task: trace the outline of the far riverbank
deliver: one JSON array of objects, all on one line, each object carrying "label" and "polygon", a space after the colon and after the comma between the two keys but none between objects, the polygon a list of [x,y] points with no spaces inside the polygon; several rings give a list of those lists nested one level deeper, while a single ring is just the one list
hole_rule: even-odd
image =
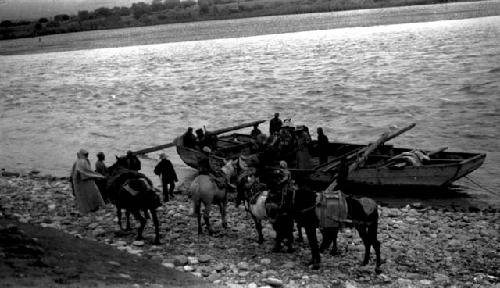
[{"label": "far riverbank", "polygon": [[171,24],[110,30],[101,30],[76,33],[52,35],[39,38],[30,38],[0,41],[0,55],[27,54],[68,51],[103,48],[111,48],[142,45],[148,45],[175,42],[207,40],[212,39],[248,37],[267,34],[277,34],[316,30],[324,30],[351,27],[363,27],[404,23],[427,22],[445,20],[453,20],[500,15],[500,0],[478,2],[466,2],[443,4],[386,8],[365,10],[356,10],[336,12],[248,18],[244,19],[208,21],[199,22]]}]

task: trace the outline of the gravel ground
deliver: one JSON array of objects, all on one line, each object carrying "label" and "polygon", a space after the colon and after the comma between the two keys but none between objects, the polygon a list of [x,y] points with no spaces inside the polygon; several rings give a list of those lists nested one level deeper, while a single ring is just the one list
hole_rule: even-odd
[{"label": "gravel ground", "polygon": [[257,236],[251,219],[241,207],[237,208],[231,203],[228,208],[228,230],[222,230],[218,209],[213,210],[211,219],[218,232],[214,237],[197,234],[196,219],[191,216],[191,204],[188,196],[181,193],[176,195],[175,199],[159,208],[159,217],[161,221],[162,245],[152,246],[153,230],[150,221],[145,231],[146,242],[134,242],[135,232],[129,233],[119,231],[116,220],[114,207],[110,205],[89,216],[79,216],[74,206],[74,202],[70,187],[65,180],[21,176],[23,177],[0,177],[0,204],[3,209],[2,214],[11,215],[23,222],[59,229],[78,238],[85,238],[104,243],[138,256],[145,257],[169,267],[192,274],[216,284],[232,287],[374,287],[500,287],[500,212],[495,210],[481,211],[473,213],[437,210],[419,205],[410,205],[400,209],[380,207],[379,238],[382,245],[383,272],[377,276],[374,271],[374,254],[370,264],[364,268],[359,266],[364,248],[357,232],[347,229],[339,234],[339,247],[342,252],[340,256],[322,255],[322,268],[317,271],[310,270],[305,263],[311,258],[307,243],[297,243],[297,250],[294,254],[280,253],[271,253],[274,233],[269,223],[265,223],[264,229],[265,243],[259,246],[256,242]]}]

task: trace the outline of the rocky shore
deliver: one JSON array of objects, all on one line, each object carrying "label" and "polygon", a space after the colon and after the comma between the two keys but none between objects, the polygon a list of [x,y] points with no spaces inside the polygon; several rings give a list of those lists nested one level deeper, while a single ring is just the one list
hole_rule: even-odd
[{"label": "rocky shore", "polygon": [[269,223],[265,223],[264,234],[267,242],[258,246],[252,220],[241,207],[237,208],[231,203],[228,208],[228,231],[221,228],[219,212],[214,209],[211,218],[218,233],[212,237],[197,234],[196,221],[191,215],[191,204],[188,196],[183,193],[177,194],[174,200],[158,208],[161,222],[162,246],[152,246],[153,230],[150,221],[145,231],[146,241],[134,241],[135,230],[129,233],[118,230],[114,207],[110,205],[90,216],[80,216],[75,208],[70,186],[65,180],[49,177],[41,177],[9,175],[0,177],[0,217],[7,215],[15,217],[21,222],[59,229],[78,238],[91,239],[157,262],[165,266],[189,273],[213,283],[233,287],[427,287],[500,287],[500,212],[495,210],[471,212],[457,212],[431,208],[415,204],[400,209],[380,207],[379,238],[382,244],[383,272],[375,275],[373,261],[366,267],[359,266],[364,248],[357,232],[347,229],[339,234],[339,247],[342,252],[340,256],[322,255],[322,268],[317,271],[310,270],[305,263],[311,258],[307,243],[296,243],[297,250],[294,254],[280,253],[271,253],[274,233]]}]

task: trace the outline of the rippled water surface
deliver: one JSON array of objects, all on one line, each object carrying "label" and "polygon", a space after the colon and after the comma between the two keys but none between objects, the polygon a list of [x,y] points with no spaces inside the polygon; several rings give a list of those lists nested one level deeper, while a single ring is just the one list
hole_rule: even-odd
[{"label": "rippled water surface", "polygon": [[[0,151],[1,167],[9,169],[35,169],[58,175],[67,175],[79,147],[87,147],[94,162],[96,152],[105,151],[110,164],[112,155],[168,142],[190,125],[216,129],[246,120],[267,119],[276,111],[298,123],[324,127],[330,139],[363,143],[374,139],[389,126],[417,122],[417,127],[395,140],[393,144],[431,149],[448,146],[450,151],[475,151],[488,153],[486,164],[470,176],[491,190],[500,191],[500,127],[500,17],[484,17],[475,19],[315,31],[234,39],[226,39],[27,55],[0,56]],[[172,149],[170,153],[178,168],[184,168]],[[462,184],[472,191],[479,189],[465,179]],[[155,161],[145,159],[146,167],[152,166]]]}]

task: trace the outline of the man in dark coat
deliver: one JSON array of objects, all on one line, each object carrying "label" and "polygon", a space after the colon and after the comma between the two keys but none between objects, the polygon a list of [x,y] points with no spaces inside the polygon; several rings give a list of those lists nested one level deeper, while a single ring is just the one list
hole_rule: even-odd
[{"label": "man in dark coat", "polygon": [[175,184],[178,180],[176,173],[171,162],[167,158],[166,154],[162,153],[160,156],[160,162],[155,166],[154,171],[155,174],[160,176],[162,181],[163,191],[163,196],[164,202],[169,202],[169,196],[173,198],[174,196],[173,192],[175,187]]},{"label": "man in dark coat", "polygon": [[183,136],[183,146],[189,148],[195,148],[196,144],[196,137],[193,133],[193,129],[192,127],[188,127],[188,129],[184,135]]},{"label": "man in dark coat", "polygon": [[258,135],[262,134],[261,130],[258,128],[259,124],[255,124],[253,127],[253,129],[250,134],[253,139],[256,139]]},{"label": "man in dark coat", "polygon": [[128,152],[127,150],[126,160],[128,168],[128,169],[132,170],[137,171],[141,170],[141,163],[137,156],[133,152],[129,150]]},{"label": "man in dark coat", "polygon": [[317,137],[318,148],[318,152],[319,156],[320,164],[325,164],[328,160],[328,146],[329,142],[328,137],[324,134],[323,130],[320,126],[317,130],[318,138]]},{"label": "man in dark coat", "polygon": [[275,113],[274,116],[274,118],[270,120],[270,136],[274,135],[275,133],[279,133],[280,130],[283,124],[282,120],[279,118],[280,114],[279,113]]},{"label": "man in dark coat", "polygon": [[98,160],[96,161],[95,166],[95,172],[99,173],[105,177],[104,179],[96,179],[95,182],[98,188],[105,203],[108,203],[110,199],[109,198],[107,194],[106,187],[107,179],[109,178],[109,174],[107,170],[107,168],[104,162],[105,158],[105,156],[103,152],[99,152],[97,155]]}]

